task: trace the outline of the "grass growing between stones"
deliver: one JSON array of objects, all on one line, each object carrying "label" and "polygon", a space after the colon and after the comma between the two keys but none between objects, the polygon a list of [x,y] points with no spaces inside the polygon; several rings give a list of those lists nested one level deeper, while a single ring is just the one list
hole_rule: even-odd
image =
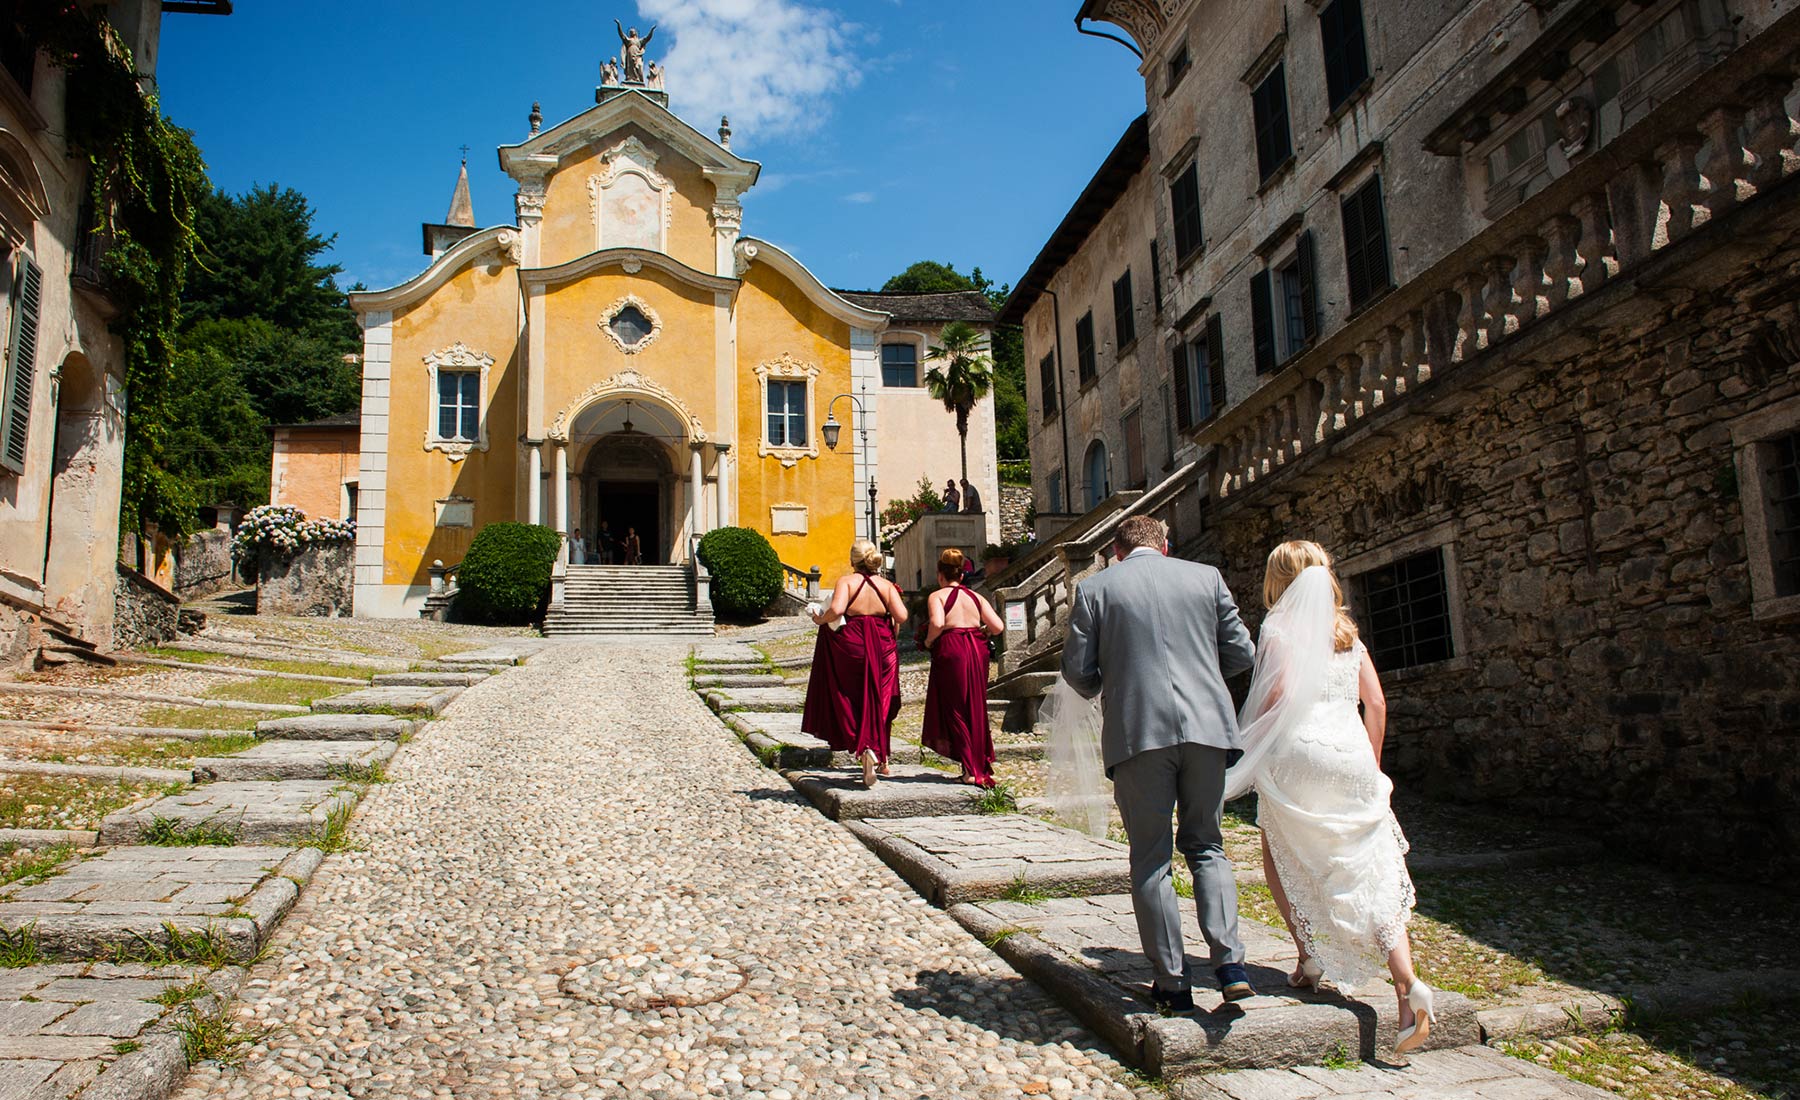
[{"label": "grass growing between stones", "polygon": [[1014,936],[1028,933],[1028,929],[1016,926],[1006,926],[983,938],[982,943],[991,950]]},{"label": "grass growing between stones", "polygon": [[60,745],[8,750],[9,755],[17,752],[25,758],[46,762],[129,767],[164,767],[186,769],[195,757],[229,755],[243,751],[259,742],[253,732],[245,731],[240,734],[201,741],[172,738],[105,737],[86,738],[77,746]]},{"label": "grass growing between stones", "polygon": [[141,715],[142,725],[154,728],[192,729],[252,730],[257,722],[264,720],[266,716],[216,708],[173,705],[158,705],[146,708]]},{"label": "grass growing between stones", "polygon": [[1709,1017],[1691,1020],[1670,1020],[1636,1014],[1604,1030],[1583,1032],[1552,1039],[1518,1038],[1498,1041],[1495,1045],[1508,1054],[1542,1065],[1577,1081],[1605,1089],[1629,1100],[1793,1100],[1800,1075],[1800,1045],[1791,1029],[1792,1004],[1785,1008],[1746,1003]]},{"label": "grass growing between stones", "polygon": [[184,985],[172,985],[150,1000],[165,1007],[175,1007],[195,1001],[210,994],[211,990],[204,981],[196,979]]},{"label": "grass growing between stones", "polygon": [[[133,931],[131,943],[114,945],[109,952],[109,961],[119,964],[134,964],[159,967],[186,964],[215,969],[236,964],[224,936],[212,925],[193,932],[184,932],[173,923],[163,922],[162,931],[165,943]],[[209,992],[202,986],[202,993]]]},{"label": "grass growing between stones", "polygon": [[192,1004],[185,1007],[173,1025],[181,1040],[185,1057],[190,1066],[207,1061],[213,1061],[228,1066],[235,1066],[241,1063],[246,1053],[245,1048],[266,1039],[275,1029],[271,1026],[240,1028],[231,1020],[225,1005],[217,1004],[207,1010]]},{"label": "grass growing between stones", "polygon": [[36,934],[35,920],[11,932],[0,927],[0,968],[19,968],[36,965],[43,960]]},{"label": "grass growing between stones", "polygon": [[1030,884],[1024,875],[1020,874],[1011,881],[1001,895],[1000,900],[1030,904],[1036,904],[1064,896],[1060,892],[1048,891]]},{"label": "grass growing between stones", "polygon": [[349,835],[349,822],[355,806],[347,805],[340,805],[329,814],[319,836],[307,842],[302,846],[316,848],[325,853],[330,854],[352,850],[355,846]]},{"label": "grass growing between stones", "polygon": [[8,843],[0,846],[0,886],[14,885],[29,886],[48,879],[59,866],[74,854],[73,844],[59,844],[35,850],[25,848],[16,844]]},{"label": "grass growing between stones", "polygon": [[105,815],[158,791],[152,784],[55,776],[0,775],[0,827],[47,829],[94,829]]},{"label": "grass growing between stones", "polygon": [[155,647],[144,651],[142,655],[197,664],[224,665],[255,669],[267,672],[280,672],[305,675],[346,677],[366,680],[383,670],[374,667],[319,660],[241,657],[224,654],[171,647]]},{"label": "grass growing between stones", "polygon": [[302,681],[283,680],[270,678],[238,681],[219,684],[208,689],[202,697],[213,699],[264,704],[310,705],[315,699],[352,690],[348,685],[333,685]]},{"label": "grass growing between stones", "polygon": [[345,783],[361,785],[371,785],[389,782],[385,760],[363,764],[355,763],[333,765],[328,770],[329,778]]},{"label": "grass growing between stones", "polygon": [[993,787],[980,792],[974,799],[974,811],[981,814],[1010,814],[1018,812],[1018,802],[1011,783],[1000,782]]},{"label": "grass growing between stones", "polygon": [[240,830],[234,825],[207,820],[187,825],[174,818],[156,817],[144,831],[138,843],[153,846],[206,846],[229,847],[238,844]]}]

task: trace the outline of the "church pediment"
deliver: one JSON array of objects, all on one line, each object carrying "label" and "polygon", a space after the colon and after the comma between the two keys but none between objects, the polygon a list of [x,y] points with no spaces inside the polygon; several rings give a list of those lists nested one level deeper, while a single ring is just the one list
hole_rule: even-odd
[{"label": "church pediment", "polygon": [[627,129],[633,124],[666,144],[675,154],[693,163],[723,188],[739,194],[754,184],[761,168],[758,162],[739,157],[727,148],[696,130],[640,89],[626,89],[563,123],[530,136],[526,141],[498,148],[501,168],[521,183],[546,180],[571,160],[583,159],[590,150],[609,150],[628,139]]}]

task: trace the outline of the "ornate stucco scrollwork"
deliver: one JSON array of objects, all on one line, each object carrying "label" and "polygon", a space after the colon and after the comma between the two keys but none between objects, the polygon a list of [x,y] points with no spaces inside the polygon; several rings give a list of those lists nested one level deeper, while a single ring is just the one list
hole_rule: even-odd
[{"label": "ornate stucco scrollwork", "polygon": [[[494,360],[491,355],[470,348],[459,340],[449,347],[422,357],[428,372],[429,412],[424,440],[424,449],[442,451],[454,462],[459,462],[473,451],[489,450],[488,429],[488,410],[490,394],[490,373]],[[440,435],[440,371],[479,371],[480,378],[477,411],[477,434],[473,439]]]},{"label": "ornate stucco scrollwork", "polygon": [[547,432],[547,437],[553,442],[568,443],[570,428],[581,412],[591,405],[614,398],[622,400],[626,398],[659,405],[672,413],[687,427],[689,442],[703,443],[709,440],[701,422],[672,391],[635,370],[625,370],[589,387],[558,412]]},{"label": "ornate stucco scrollwork", "polygon": [[[646,302],[634,294],[627,294],[608,306],[603,313],[599,324],[602,331],[613,344],[626,354],[635,354],[643,350],[656,340],[663,330],[663,324],[659,314]],[[634,342],[628,344],[615,329],[614,322],[628,309],[634,309],[651,324],[649,332]],[[627,273],[634,273],[628,266]]]},{"label": "ornate stucco scrollwork", "polygon": [[785,351],[780,356],[757,365],[753,370],[759,380],[760,406],[765,411],[769,409],[769,381],[804,381],[806,385],[806,446],[772,444],[768,438],[768,415],[760,417],[765,427],[759,438],[758,457],[776,457],[786,469],[793,467],[803,458],[817,459],[819,452],[815,435],[816,381],[821,369],[816,365],[799,359]]}]

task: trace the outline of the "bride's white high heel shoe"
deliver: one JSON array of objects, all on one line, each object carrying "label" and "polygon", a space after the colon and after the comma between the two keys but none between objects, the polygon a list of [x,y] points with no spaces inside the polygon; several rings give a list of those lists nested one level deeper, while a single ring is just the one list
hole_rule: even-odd
[{"label": "bride's white high heel shoe", "polygon": [[1293,988],[1308,986],[1317,994],[1323,977],[1322,967],[1315,959],[1307,958],[1300,965],[1300,969],[1288,975],[1287,980],[1289,986]]},{"label": "bride's white high heel shoe", "polygon": [[1420,1047],[1427,1041],[1431,1025],[1435,1020],[1433,990],[1421,980],[1415,978],[1406,995],[1406,1002],[1415,1014],[1414,1025],[1400,1030],[1394,1048],[1395,1055],[1402,1055]]}]

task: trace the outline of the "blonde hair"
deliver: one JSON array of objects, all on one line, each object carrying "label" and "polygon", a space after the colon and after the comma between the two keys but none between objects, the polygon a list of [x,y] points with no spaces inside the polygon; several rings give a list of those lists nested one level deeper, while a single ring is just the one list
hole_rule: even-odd
[{"label": "blonde hair", "polygon": [[965,560],[965,554],[960,549],[954,547],[945,549],[938,560],[937,570],[939,577],[956,580],[961,577]]},{"label": "blonde hair", "polygon": [[877,574],[885,567],[885,557],[874,543],[867,540],[857,540],[852,545],[850,552],[850,563],[854,571],[865,574]]},{"label": "blonde hair", "polygon": [[1328,572],[1337,609],[1333,645],[1338,652],[1350,651],[1358,636],[1358,629],[1345,604],[1342,588],[1333,568],[1330,554],[1317,543],[1306,540],[1290,540],[1279,545],[1269,554],[1262,591],[1265,607],[1272,609],[1283,594],[1305,568],[1322,565]]}]

